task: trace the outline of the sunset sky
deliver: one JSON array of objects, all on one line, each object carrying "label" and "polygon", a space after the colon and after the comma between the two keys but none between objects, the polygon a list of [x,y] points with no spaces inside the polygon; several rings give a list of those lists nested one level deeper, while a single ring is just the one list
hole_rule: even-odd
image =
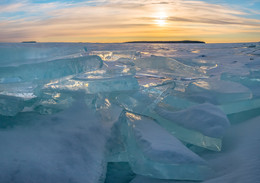
[{"label": "sunset sky", "polygon": [[208,43],[215,42],[253,42],[260,41],[260,0],[62,0],[0,0],[0,42],[17,42],[34,40],[40,42],[116,42],[148,40],[197,40],[204,41]]}]

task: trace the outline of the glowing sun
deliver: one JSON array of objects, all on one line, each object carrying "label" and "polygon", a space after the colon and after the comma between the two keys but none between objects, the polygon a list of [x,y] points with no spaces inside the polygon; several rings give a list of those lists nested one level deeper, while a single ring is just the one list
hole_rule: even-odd
[{"label": "glowing sun", "polygon": [[164,14],[160,14],[160,15],[153,17],[155,18],[154,21],[156,25],[161,26],[165,26],[167,23],[167,18],[169,17]]}]

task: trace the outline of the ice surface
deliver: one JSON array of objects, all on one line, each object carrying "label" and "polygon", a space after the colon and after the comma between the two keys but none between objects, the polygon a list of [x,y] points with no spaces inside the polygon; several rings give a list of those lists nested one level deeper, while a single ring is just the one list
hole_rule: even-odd
[{"label": "ice surface", "polygon": [[233,102],[241,100],[251,99],[252,97],[252,92],[246,87],[238,83],[233,82],[229,81],[215,80],[201,80],[190,83],[186,90],[187,97],[195,101],[203,103],[204,102],[209,102],[215,104],[221,104]]},{"label": "ice surface", "polygon": [[177,139],[157,124],[152,120],[143,116],[137,115],[133,113],[126,112],[121,118],[122,122],[122,134],[125,138],[129,161],[132,168],[134,172],[138,174],[156,178],[167,179],[190,180],[201,180],[205,179],[206,175],[205,173],[208,173],[208,169],[205,162],[202,159],[187,148]]}]

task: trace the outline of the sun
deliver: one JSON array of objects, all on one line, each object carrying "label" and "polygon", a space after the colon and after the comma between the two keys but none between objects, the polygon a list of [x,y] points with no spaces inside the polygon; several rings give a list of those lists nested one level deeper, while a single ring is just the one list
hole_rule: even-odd
[{"label": "sun", "polygon": [[161,26],[165,26],[167,24],[167,20],[168,16],[164,13],[160,13],[159,15],[155,16],[154,17],[154,21],[156,25]]}]

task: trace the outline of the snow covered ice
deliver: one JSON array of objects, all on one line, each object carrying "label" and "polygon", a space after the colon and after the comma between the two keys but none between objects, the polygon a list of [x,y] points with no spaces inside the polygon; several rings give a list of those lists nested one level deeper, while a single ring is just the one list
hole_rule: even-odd
[{"label": "snow covered ice", "polygon": [[40,43],[32,44],[10,43],[0,43],[0,183],[49,183],[58,182],[67,183],[71,182],[80,183],[121,183],[125,182],[140,183],[187,182],[226,183],[233,182],[244,183],[259,182],[260,159],[259,154],[260,126],[259,122],[260,106],[260,43],[217,44],[120,44],[62,43]]}]

